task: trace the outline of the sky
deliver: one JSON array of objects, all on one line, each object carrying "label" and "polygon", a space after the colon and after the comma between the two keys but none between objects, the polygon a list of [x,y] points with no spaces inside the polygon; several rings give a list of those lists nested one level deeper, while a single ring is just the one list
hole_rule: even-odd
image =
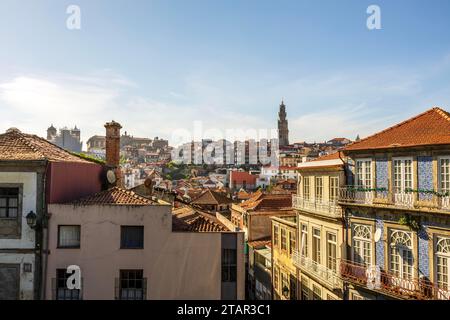
[{"label": "sky", "polygon": [[[361,138],[436,106],[450,111],[450,0],[370,0],[292,0],[69,0],[0,0],[0,133],[14,126],[25,132],[45,136],[47,126],[80,128],[83,142],[95,134],[104,134],[104,123],[113,119],[121,123],[124,131],[135,136],[167,138],[175,146],[201,126],[199,135],[206,137],[242,130],[255,130],[259,132],[276,129],[278,107],[283,97],[287,108],[291,141],[323,141],[336,137]],[[381,13],[381,30],[369,30],[366,26],[368,5],[378,5]],[[80,7],[80,29],[68,29],[66,23],[70,15],[66,11],[71,4]]]}]

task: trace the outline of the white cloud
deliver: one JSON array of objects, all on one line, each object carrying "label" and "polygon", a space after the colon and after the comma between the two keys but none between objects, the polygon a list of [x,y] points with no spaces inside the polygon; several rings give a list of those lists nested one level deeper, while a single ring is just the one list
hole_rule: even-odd
[{"label": "white cloud", "polygon": [[102,70],[87,75],[59,74],[46,75],[26,74],[0,81],[0,133],[12,126],[45,137],[46,128],[52,123],[57,127],[77,125],[81,130],[84,142],[92,135],[104,133],[103,123],[112,119],[121,123],[124,131],[137,136],[172,138],[173,134],[181,129],[193,134],[195,122],[201,121],[205,138],[214,134],[210,129],[219,129],[223,135],[228,130],[263,130],[267,133],[276,127],[278,99],[284,95],[286,99],[291,141],[321,141],[340,136],[354,139],[357,134],[364,137],[435,105],[447,106],[450,100],[446,84],[429,88],[430,81],[437,78],[449,68],[446,59],[436,67],[408,70],[381,69],[353,70],[320,75],[302,76],[282,82],[274,81],[258,85],[244,85],[232,76],[225,79],[216,79],[211,71],[207,74],[194,74],[187,77],[181,87],[171,88],[159,98],[149,97],[136,83],[110,70]]}]

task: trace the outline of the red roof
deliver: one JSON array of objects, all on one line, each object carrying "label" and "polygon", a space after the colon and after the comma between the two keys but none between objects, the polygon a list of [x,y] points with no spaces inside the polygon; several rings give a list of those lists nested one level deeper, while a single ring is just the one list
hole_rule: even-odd
[{"label": "red roof", "polygon": [[188,206],[187,206],[172,210],[172,230],[175,231],[202,232],[217,232],[230,231],[227,227],[220,222],[217,218],[209,214],[200,211]]},{"label": "red roof", "polygon": [[343,158],[343,156],[340,151],[339,151],[328,154],[315,159],[311,160],[311,162],[321,161],[328,160],[334,160]]},{"label": "red roof", "polygon": [[247,184],[255,184],[256,182],[257,177],[256,175],[252,175],[247,172],[235,171],[231,171],[230,176],[230,180],[234,185],[234,183],[239,184],[243,184],[244,180],[246,183]]},{"label": "red roof", "polygon": [[344,150],[348,151],[406,147],[416,146],[435,145],[450,144],[450,114],[437,106],[427,111],[373,135],[348,145]]},{"label": "red roof", "polygon": [[112,188],[92,195],[73,202],[73,204],[80,205],[150,205],[155,203],[151,200],[138,195],[132,191],[127,190],[117,187]]}]

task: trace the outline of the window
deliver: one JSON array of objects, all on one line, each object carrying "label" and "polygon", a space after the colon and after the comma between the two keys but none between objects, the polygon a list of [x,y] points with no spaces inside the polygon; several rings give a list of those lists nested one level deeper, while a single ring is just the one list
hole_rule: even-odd
[{"label": "window", "polygon": [[445,157],[447,158],[441,158],[439,163],[440,191],[444,193],[446,192],[450,192],[450,157]]},{"label": "window", "polygon": [[327,296],[326,300],[338,300],[332,295],[327,293],[326,298]]},{"label": "window", "polygon": [[337,177],[330,177],[330,201],[336,201],[338,197],[339,185],[339,178]]},{"label": "window", "polygon": [[81,293],[79,289],[69,289],[67,286],[67,281],[70,274],[66,272],[66,269],[57,269],[56,272],[55,300],[80,300],[81,298]]},{"label": "window", "polygon": [[405,189],[411,189],[413,184],[412,177],[412,159],[407,159],[399,158],[393,160],[393,164],[394,168],[393,172],[394,176],[393,178],[395,192],[405,192]]},{"label": "window", "polygon": [[352,229],[353,249],[353,261],[361,264],[370,265],[371,263],[372,242],[371,241],[372,238],[371,233],[371,227],[366,225],[354,224]]},{"label": "window", "polygon": [[146,284],[146,280],[143,276],[143,270],[120,270],[119,287],[119,295],[115,298],[122,300],[144,300],[146,297],[146,291],[147,287]]},{"label": "window", "polygon": [[322,292],[320,287],[314,284],[313,285],[313,300],[322,300]]},{"label": "window", "polygon": [[222,282],[236,282],[237,280],[237,250],[235,249],[222,249]]},{"label": "window", "polygon": [[321,201],[323,198],[323,178],[321,177],[315,177],[315,196],[317,201]]},{"label": "window", "polygon": [[321,258],[321,247],[320,230],[318,229],[313,228],[313,240],[312,247],[313,245],[312,257],[313,261],[320,264]]},{"label": "window", "polygon": [[286,298],[289,298],[289,290],[290,292],[289,283],[289,278],[287,274],[283,272],[281,272],[281,286],[282,284],[281,291],[282,295]]},{"label": "window", "polygon": [[80,248],[80,226],[78,225],[59,225],[58,228],[58,248]]},{"label": "window", "polygon": [[290,238],[289,251],[290,255],[292,255],[296,249],[296,233],[291,231],[290,234]]},{"label": "window", "polygon": [[402,278],[411,279],[413,274],[412,270],[413,266],[412,242],[410,233],[398,230],[391,231],[390,240],[390,270],[396,277]]},{"label": "window", "polygon": [[436,281],[439,288],[446,291],[450,290],[450,281],[449,283],[450,275],[450,238],[437,237],[436,246]]},{"label": "window", "polygon": [[279,269],[278,267],[274,267],[274,271],[273,280],[274,291],[279,291]]},{"label": "window", "polygon": [[309,296],[308,279],[305,277],[301,277],[301,300],[309,300]]},{"label": "window", "polygon": [[371,188],[372,186],[371,162],[371,160],[369,159],[362,159],[360,160],[356,160],[356,182],[357,186],[364,188]]},{"label": "window", "polygon": [[306,224],[301,224],[301,236],[302,234],[301,241],[301,255],[307,257],[308,255],[308,228]]},{"label": "window", "polygon": [[142,226],[121,226],[121,248],[124,249],[143,249],[144,243],[144,227]]},{"label": "window", "polygon": [[7,187],[5,188],[1,187],[0,190],[0,218],[17,218],[19,209],[19,188],[11,188]]},{"label": "window", "polygon": [[303,182],[303,195],[304,199],[308,200],[310,197],[310,177],[304,177]]},{"label": "window", "polygon": [[281,228],[281,250],[287,250],[287,233],[285,228]]},{"label": "window", "polygon": [[336,271],[337,263],[337,239],[336,234],[331,233],[327,233],[327,268]]},{"label": "window", "polygon": [[278,226],[276,225],[274,225],[273,230],[273,240],[274,246],[277,246],[279,242],[278,237],[279,235],[278,230]]}]

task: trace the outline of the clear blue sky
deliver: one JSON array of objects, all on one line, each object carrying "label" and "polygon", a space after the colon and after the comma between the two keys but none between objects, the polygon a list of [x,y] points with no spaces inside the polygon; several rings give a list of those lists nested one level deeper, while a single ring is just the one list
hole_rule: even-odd
[{"label": "clear blue sky", "polygon": [[[57,127],[78,125],[84,139],[93,134],[103,134],[102,123],[112,119],[121,122],[125,130],[137,136],[162,136],[168,138],[179,128],[192,129],[194,121],[202,121],[203,129],[268,129],[276,127],[276,113],[281,97],[285,98],[292,141],[319,141],[337,136],[346,136],[352,139],[359,133],[362,137],[437,105],[450,111],[450,0],[415,1],[347,0],[284,1],[250,0],[136,0],[132,1],[118,0],[0,0],[0,92],[0,132],[12,126],[43,136],[51,122]],[[367,30],[367,6],[375,4],[381,8],[382,30]],[[71,3],[81,7],[81,30],[66,29],[67,8]]]}]

